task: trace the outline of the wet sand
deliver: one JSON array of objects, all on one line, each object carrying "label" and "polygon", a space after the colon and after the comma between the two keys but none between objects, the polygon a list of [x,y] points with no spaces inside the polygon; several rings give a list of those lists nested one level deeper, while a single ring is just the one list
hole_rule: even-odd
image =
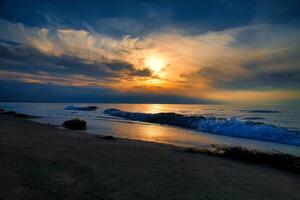
[{"label": "wet sand", "polygon": [[41,124],[7,115],[0,115],[0,199],[300,199],[300,175],[260,165],[251,164],[208,155],[188,153],[179,148],[169,145],[122,139],[103,138],[75,131],[57,129],[49,125]]}]

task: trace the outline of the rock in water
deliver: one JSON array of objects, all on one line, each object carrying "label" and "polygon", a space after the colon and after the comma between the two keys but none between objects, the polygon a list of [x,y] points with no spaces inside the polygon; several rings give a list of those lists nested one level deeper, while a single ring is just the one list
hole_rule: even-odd
[{"label": "rock in water", "polygon": [[69,106],[68,106],[64,109],[67,110],[71,110],[86,111],[92,111],[97,109],[99,107],[95,106],[91,106],[83,107],[78,107],[71,105]]}]

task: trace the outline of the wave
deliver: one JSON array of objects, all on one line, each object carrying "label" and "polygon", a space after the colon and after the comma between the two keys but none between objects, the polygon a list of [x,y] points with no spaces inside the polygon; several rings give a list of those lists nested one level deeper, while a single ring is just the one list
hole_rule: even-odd
[{"label": "wave", "polygon": [[261,122],[241,121],[235,119],[217,118],[213,117],[195,116],[184,115],[175,113],[159,113],[155,114],[132,112],[127,112],[112,108],[102,111],[106,114],[113,116],[131,120],[138,121],[169,125],[215,134],[228,136],[245,138],[266,141],[291,145],[300,146],[300,133],[296,131],[289,130],[286,128],[273,125],[267,124]]},{"label": "wave", "polygon": [[66,110],[70,110],[85,111],[93,111],[99,108],[96,106],[92,106],[82,107],[78,107],[71,105],[69,106],[68,106],[64,109]]},{"label": "wave", "polygon": [[245,120],[264,120],[264,118],[262,117],[245,117],[241,119]]},{"label": "wave", "polygon": [[256,113],[280,113],[280,111],[274,110],[240,110],[241,112]]}]

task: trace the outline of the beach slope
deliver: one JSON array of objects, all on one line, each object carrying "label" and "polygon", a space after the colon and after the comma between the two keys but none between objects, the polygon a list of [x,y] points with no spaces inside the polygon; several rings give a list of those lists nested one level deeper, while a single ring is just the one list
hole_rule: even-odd
[{"label": "beach slope", "polygon": [[48,125],[38,123],[5,115],[0,115],[0,199],[144,199],[245,199],[300,199],[300,175],[264,166],[235,161],[224,158],[186,152],[176,147],[161,144],[123,139],[103,138],[74,131],[60,130]]}]

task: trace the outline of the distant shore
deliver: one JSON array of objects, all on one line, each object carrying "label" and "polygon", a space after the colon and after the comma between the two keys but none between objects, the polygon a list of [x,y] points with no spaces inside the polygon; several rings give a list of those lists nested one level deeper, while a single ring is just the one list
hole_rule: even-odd
[{"label": "distant shore", "polygon": [[265,166],[248,163],[186,151],[170,145],[91,135],[75,131],[57,129],[49,125],[33,122],[25,119],[21,116],[17,117],[1,114],[0,122],[0,199],[300,199],[300,174],[293,173]]}]

